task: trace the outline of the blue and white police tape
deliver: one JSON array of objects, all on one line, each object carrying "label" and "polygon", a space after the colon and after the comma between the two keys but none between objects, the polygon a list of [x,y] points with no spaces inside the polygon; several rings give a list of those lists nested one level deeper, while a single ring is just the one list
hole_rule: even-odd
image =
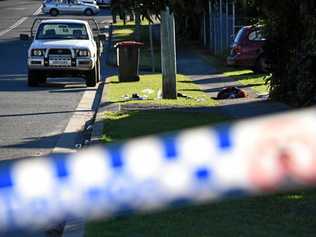
[{"label": "blue and white police tape", "polygon": [[184,131],[168,136],[154,136],[129,141],[125,143],[105,148],[94,148],[75,154],[17,161],[9,164],[3,163],[0,168],[0,231],[20,228],[39,228],[59,221],[69,217],[82,217],[87,218],[110,217],[123,211],[144,212],[163,209],[184,201],[195,204],[224,199],[228,196],[251,195],[303,187],[316,184],[316,114],[314,110],[310,110],[236,123],[234,126],[225,125],[212,128],[207,127]]}]

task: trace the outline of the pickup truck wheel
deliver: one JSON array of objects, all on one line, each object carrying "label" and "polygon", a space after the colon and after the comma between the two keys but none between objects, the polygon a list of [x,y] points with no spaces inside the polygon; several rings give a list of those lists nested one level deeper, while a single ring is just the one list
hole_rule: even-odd
[{"label": "pickup truck wheel", "polygon": [[46,75],[42,74],[40,74],[39,77],[39,83],[46,83],[47,82],[47,78]]},{"label": "pickup truck wheel", "polygon": [[93,15],[93,11],[90,9],[86,9],[84,12],[85,15],[88,16],[92,16]]},{"label": "pickup truck wheel", "polygon": [[40,77],[39,79],[38,74],[39,73],[37,73],[33,71],[29,70],[28,73],[28,86],[33,87],[37,86],[39,82]]},{"label": "pickup truck wheel", "polygon": [[59,13],[60,12],[56,9],[51,9],[50,12],[49,12],[51,16],[57,16]]},{"label": "pickup truck wheel", "polygon": [[90,70],[86,75],[86,86],[89,87],[95,87],[97,82],[97,68],[95,65],[94,69]]}]

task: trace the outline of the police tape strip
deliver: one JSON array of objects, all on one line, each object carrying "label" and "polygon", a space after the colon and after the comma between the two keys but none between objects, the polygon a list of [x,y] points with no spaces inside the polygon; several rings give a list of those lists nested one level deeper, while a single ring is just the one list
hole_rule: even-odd
[{"label": "police tape strip", "polygon": [[75,154],[23,160],[10,163],[0,163],[0,232],[20,228],[40,228],[67,218],[79,217],[88,218],[110,217],[124,211],[143,212],[162,209],[181,203],[188,202],[192,204],[203,203],[224,198],[258,194],[303,187],[316,184],[316,112],[312,110],[298,112],[240,122],[232,126],[223,125],[212,128],[205,127],[160,137],[153,136],[134,140],[104,148],[94,148]]}]

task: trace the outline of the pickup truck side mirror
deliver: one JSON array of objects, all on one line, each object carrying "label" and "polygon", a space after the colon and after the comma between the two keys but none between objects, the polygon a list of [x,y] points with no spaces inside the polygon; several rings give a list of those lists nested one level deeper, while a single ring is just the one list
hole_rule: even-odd
[{"label": "pickup truck side mirror", "polygon": [[100,41],[105,41],[107,38],[105,34],[100,34],[99,33],[98,38]]},{"label": "pickup truck side mirror", "polygon": [[27,34],[20,34],[20,40],[26,41],[30,40],[31,37]]}]

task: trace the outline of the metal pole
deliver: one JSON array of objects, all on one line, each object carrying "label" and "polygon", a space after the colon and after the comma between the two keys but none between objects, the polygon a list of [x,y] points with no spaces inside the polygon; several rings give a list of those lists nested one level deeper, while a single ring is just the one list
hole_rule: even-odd
[{"label": "metal pole", "polygon": [[155,70],[155,64],[154,51],[153,42],[153,38],[152,34],[153,34],[152,28],[152,24],[150,22],[149,27],[149,31],[150,47],[151,55],[152,67],[152,71],[154,74]]},{"label": "metal pole", "polygon": [[140,41],[141,39],[141,18],[140,11],[138,7],[136,7],[135,12],[135,39],[136,41]]},{"label": "metal pole", "polygon": [[217,54],[217,51],[218,47],[217,49],[218,43],[217,45],[218,38],[218,34],[217,30],[218,26],[218,4],[216,0],[215,2],[215,6],[214,10],[215,14],[213,15],[215,15],[213,19],[214,19],[214,54]]},{"label": "metal pole", "polygon": [[206,47],[207,46],[207,42],[206,29],[206,15],[207,14],[203,13],[203,46]]},{"label": "metal pole", "polygon": [[212,34],[213,32],[213,27],[212,23],[213,23],[212,19],[213,15],[212,8],[212,4],[210,0],[209,3],[209,30],[210,28],[209,35],[209,47],[211,51],[213,48],[213,36],[212,38],[213,34]]},{"label": "metal pole", "polygon": [[232,15],[233,19],[232,24],[233,28],[233,39],[235,39],[235,26],[236,28],[235,24],[236,26],[235,11],[235,1],[233,0],[232,4],[232,8],[233,14],[232,12],[233,16]]},{"label": "metal pole", "polygon": [[223,8],[222,10],[223,4],[222,6],[223,2],[222,1],[224,0],[220,0],[220,4],[219,9],[220,7],[219,11],[220,9],[219,13],[220,21],[220,27],[219,31],[220,35],[220,50],[222,54],[223,48],[223,17],[222,19],[223,15]]},{"label": "metal pole", "polygon": [[229,20],[229,7],[228,3],[229,5],[228,1],[230,0],[226,0],[226,23],[225,21],[226,25],[226,51],[229,47],[229,36],[230,38],[229,33],[229,24],[228,26]]}]

